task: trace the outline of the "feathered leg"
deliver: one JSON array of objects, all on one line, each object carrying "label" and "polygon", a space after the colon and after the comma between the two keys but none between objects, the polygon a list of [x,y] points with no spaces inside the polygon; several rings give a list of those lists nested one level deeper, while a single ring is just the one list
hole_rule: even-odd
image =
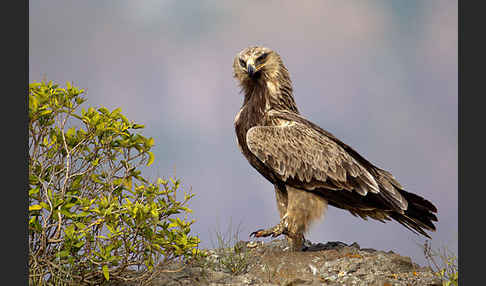
[{"label": "feathered leg", "polygon": [[256,237],[263,237],[270,236],[274,237],[285,234],[292,250],[297,251],[303,249],[304,237],[304,233],[308,231],[310,224],[321,217],[327,209],[327,201],[321,197],[310,192],[286,186],[286,192],[283,192],[276,187],[275,189],[278,209],[281,217],[280,223],[273,227],[266,230],[261,230],[251,233]]},{"label": "feathered leg", "polygon": [[251,233],[250,236],[261,237],[265,237],[269,236],[276,237],[282,234],[287,234],[287,230],[286,226],[287,224],[284,216],[286,215],[287,211],[288,197],[286,189],[280,189],[275,184],[275,193],[277,205],[280,217],[280,222],[276,226],[266,229],[260,229],[256,231]]}]

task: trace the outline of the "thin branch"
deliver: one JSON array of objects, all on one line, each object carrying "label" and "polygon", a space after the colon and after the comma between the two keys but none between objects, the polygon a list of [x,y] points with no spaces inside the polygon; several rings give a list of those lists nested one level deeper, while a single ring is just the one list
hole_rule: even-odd
[{"label": "thin branch", "polygon": [[57,230],[54,236],[56,238],[52,239],[47,240],[54,243],[62,241],[65,239],[60,239],[61,231],[62,218],[61,215],[60,210],[61,206],[59,206],[58,209],[58,225]]},{"label": "thin branch", "polygon": [[69,177],[70,165],[70,152],[68,148],[65,136],[64,131],[65,124],[68,118],[68,116],[66,116],[62,122],[62,124],[60,127],[63,140],[64,147],[66,151],[66,172],[64,181],[63,185],[61,189],[61,197],[64,197],[67,181]]}]

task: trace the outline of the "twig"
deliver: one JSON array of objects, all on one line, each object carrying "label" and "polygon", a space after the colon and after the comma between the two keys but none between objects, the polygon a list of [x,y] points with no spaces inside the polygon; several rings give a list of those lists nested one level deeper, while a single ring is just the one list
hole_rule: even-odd
[{"label": "twig", "polygon": [[54,236],[56,237],[53,239],[49,239],[48,241],[52,243],[55,243],[63,241],[65,239],[60,239],[61,229],[62,219],[60,211],[60,207],[62,206],[59,206],[58,209],[58,225],[57,230]]},{"label": "twig", "polygon": [[64,196],[64,195],[68,178],[69,178],[70,164],[70,152],[67,145],[65,136],[64,131],[65,124],[68,118],[68,116],[66,116],[61,124],[60,129],[62,130],[61,134],[63,139],[64,148],[65,148],[67,154],[66,157],[66,172],[64,181],[63,185],[61,189],[62,199]]}]

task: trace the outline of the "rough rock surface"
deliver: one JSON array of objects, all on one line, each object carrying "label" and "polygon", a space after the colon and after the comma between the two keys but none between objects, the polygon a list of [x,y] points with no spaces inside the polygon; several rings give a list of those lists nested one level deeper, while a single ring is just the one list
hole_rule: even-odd
[{"label": "rough rock surface", "polygon": [[[435,276],[430,269],[413,263],[409,257],[401,256],[390,251],[386,252],[372,249],[362,248],[356,243],[350,245],[340,242],[333,242],[313,244],[308,244],[306,251],[298,252],[289,251],[285,240],[274,240],[268,243],[239,241],[233,249],[215,249],[206,251],[207,257],[190,263],[177,272],[160,272],[148,285],[281,285],[377,285],[381,286],[402,285],[441,285],[440,279]],[[181,268],[180,265],[174,265],[172,269]]]}]

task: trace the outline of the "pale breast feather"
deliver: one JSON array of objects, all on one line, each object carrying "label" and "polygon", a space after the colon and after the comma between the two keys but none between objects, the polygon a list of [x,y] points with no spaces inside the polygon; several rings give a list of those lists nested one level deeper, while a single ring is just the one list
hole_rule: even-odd
[{"label": "pale breast feather", "polygon": [[243,108],[241,108],[235,117],[234,122],[235,125],[238,121],[240,117],[241,111],[242,113]]},{"label": "pale breast feather", "polygon": [[310,189],[321,187],[337,189],[353,190],[364,196],[369,192],[378,193],[380,188],[373,176],[339,145],[331,139],[306,125],[297,122],[287,121],[275,126],[259,126],[253,127],[247,132],[246,139],[249,150],[260,160],[274,171],[284,182],[291,178],[296,178]]}]

